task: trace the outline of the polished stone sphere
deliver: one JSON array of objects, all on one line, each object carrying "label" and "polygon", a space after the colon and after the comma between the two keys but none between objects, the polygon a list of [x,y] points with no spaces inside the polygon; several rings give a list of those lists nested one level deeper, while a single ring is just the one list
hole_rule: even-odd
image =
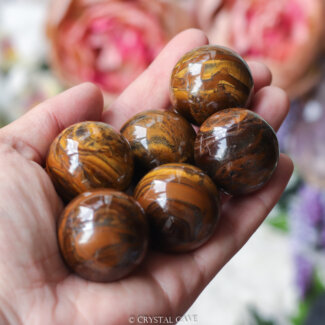
[{"label": "polished stone sphere", "polygon": [[206,120],[201,126],[195,141],[195,157],[196,165],[208,173],[218,187],[222,188],[227,193],[233,195],[241,195],[250,193],[259,189],[270,179],[277,165],[279,156],[279,151],[277,138],[275,133],[270,125],[254,112],[244,109],[233,108],[220,111],[216,113]]},{"label": "polished stone sphere", "polygon": [[162,164],[176,162],[194,162],[194,143],[196,134],[191,124],[178,114],[169,111],[155,110],[151,110],[142,112],[134,116],[121,128],[121,134],[129,141],[134,157],[136,166],[140,169],[149,170]]},{"label": "polished stone sphere", "polygon": [[219,199],[219,192],[211,179],[202,171],[198,168],[188,164],[175,163],[162,165],[152,170],[141,179],[136,188],[134,194],[136,199],[144,209],[149,222],[152,242],[155,247],[166,252],[170,252],[181,253],[190,251],[204,244],[212,235],[219,219],[220,210]]},{"label": "polished stone sphere", "polygon": [[109,125],[101,122],[82,122],[73,125],[61,132],[51,145],[48,154],[46,162],[46,169],[52,180],[58,193],[65,201],[69,201],[74,197],[81,193],[94,188],[112,188],[120,190],[125,190],[129,185],[132,179],[133,171],[133,156],[129,145],[127,141]]},{"label": "polished stone sphere", "polygon": [[231,50],[220,46],[213,45],[209,45],[197,48],[185,54],[178,62],[172,71],[171,80],[171,100],[175,110],[192,123],[200,126],[209,116],[218,111],[226,108],[239,107],[245,108],[249,104],[253,91],[254,85],[252,76],[248,66],[244,60],[237,54]]},{"label": "polished stone sphere", "polygon": [[80,276],[88,280],[100,282],[110,282],[123,278],[140,264],[146,253],[148,242],[148,228],[147,221],[142,208],[133,198],[119,191],[108,189],[98,189],[81,194],[68,204],[58,221],[58,240],[61,253],[68,267]]}]

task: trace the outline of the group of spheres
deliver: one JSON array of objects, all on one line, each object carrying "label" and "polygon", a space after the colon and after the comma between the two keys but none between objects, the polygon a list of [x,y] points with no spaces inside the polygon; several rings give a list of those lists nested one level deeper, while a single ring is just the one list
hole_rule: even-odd
[{"label": "group of spheres", "polygon": [[271,126],[254,112],[248,109],[254,89],[253,79],[247,64],[239,55],[223,47],[210,45],[194,49],[183,56],[174,67],[171,77],[170,89],[172,106],[170,110],[149,110],[138,113],[123,125],[119,133],[110,125],[100,122],[87,121],[75,124],[62,131],[53,142],[49,150],[46,162],[46,169],[59,195],[67,204],[58,221],[57,232],[60,251],[67,266],[83,278],[93,281],[106,282],[115,281],[129,274],[143,261],[149,246],[167,253],[187,253],[199,247],[211,238],[217,226],[220,215],[220,193],[235,196],[249,194],[262,188],[270,179],[277,165],[279,154],[277,138]]}]

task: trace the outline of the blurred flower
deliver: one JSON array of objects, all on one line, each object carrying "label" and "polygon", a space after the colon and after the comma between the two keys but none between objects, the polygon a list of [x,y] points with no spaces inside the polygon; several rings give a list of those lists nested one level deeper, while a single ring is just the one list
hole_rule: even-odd
[{"label": "blurred flower", "polygon": [[310,95],[301,101],[301,109],[295,111],[295,120],[291,127],[287,140],[287,151],[293,159],[296,166],[302,177],[308,182],[318,187],[325,189],[325,170],[324,166],[325,156],[325,130],[324,126],[325,120],[325,74],[323,79]]},{"label": "blurred flower", "polygon": [[54,76],[47,70],[42,69],[40,66],[31,68],[32,67],[27,67],[22,64],[17,64],[16,66],[11,68],[5,76],[4,78],[0,78],[0,88],[5,95],[0,97],[0,116],[3,116],[8,123],[18,118],[28,110],[43,101],[57,94],[62,91],[62,87]]},{"label": "blurred flower", "polygon": [[238,52],[246,59],[262,60],[272,69],[274,84],[288,90],[292,97],[302,93],[315,84],[319,73],[316,61],[322,49],[323,43],[323,22],[325,17],[323,0],[229,0],[198,0],[198,20],[200,25],[207,33],[211,42],[231,47]]},{"label": "blurred flower", "polygon": [[300,112],[303,108],[303,106],[302,102],[297,100],[298,101],[292,101],[290,107],[288,114],[277,132],[277,136],[279,144],[280,150],[282,152],[287,152],[288,148],[288,144],[290,140],[292,128],[293,128],[298,118]]},{"label": "blurred flower", "polygon": [[295,264],[296,268],[296,281],[299,294],[300,297],[305,297],[311,287],[314,271],[314,266],[312,262],[307,258],[303,255],[297,254],[294,259]]},{"label": "blurred flower", "polygon": [[110,94],[118,94],[146,68],[156,56],[170,38],[180,31],[192,25],[193,21],[188,13],[184,11],[184,2],[156,0],[53,0],[49,11],[48,28],[48,33],[52,47],[52,59],[53,65],[63,79],[69,84],[74,84],[83,81],[91,81],[101,86],[103,90]]},{"label": "blurred flower", "polygon": [[17,55],[16,54],[12,43],[9,37],[1,37],[0,35],[0,73],[2,72],[4,73],[14,64],[17,59]]},{"label": "blurred flower", "polygon": [[305,184],[299,191],[296,197],[292,201],[289,208],[290,222],[290,228],[294,247],[298,251],[304,250],[305,248],[312,249],[319,247],[321,243],[319,235],[320,231],[325,225],[325,199],[324,193],[310,186]]},{"label": "blurred flower", "polygon": [[28,110],[40,102],[55,95],[62,90],[62,86],[49,70],[46,60],[46,44],[44,36],[44,20],[46,12],[46,1],[0,1],[0,111],[0,124],[3,125],[12,121],[18,118]]},{"label": "blurred flower", "polygon": [[291,238],[293,246],[293,251],[296,268],[296,277],[297,283],[301,296],[304,296],[311,284],[313,273],[319,262],[319,258],[323,259],[325,248],[324,234],[325,230],[325,192],[305,184],[300,190],[294,200],[292,200],[289,210],[289,217]]}]

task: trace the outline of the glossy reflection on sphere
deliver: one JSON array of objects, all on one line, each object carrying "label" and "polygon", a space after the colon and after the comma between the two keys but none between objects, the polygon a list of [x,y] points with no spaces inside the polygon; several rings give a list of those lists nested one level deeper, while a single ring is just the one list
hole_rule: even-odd
[{"label": "glossy reflection on sphere", "polygon": [[220,46],[212,45],[208,45],[193,50],[184,55],[178,62],[172,71],[171,82],[171,100],[175,110],[177,111],[193,124],[200,125],[211,115],[216,112],[223,109],[235,107],[246,107],[249,103],[254,87],[253,78],[246,62],[237,54],[231,50]]},{"label": "glossy reflection on sphere", "polygon": [[119,190],[123,190],[127,188],[131,181],[133,173],[133,156],[129,145],[126,140],[109,125],[101,122],[82,122],[73,125],[64,130],[54,141],[49,150],[46,163],[46,168],[60,196],[67,201],[81,193],[94,188],[114,188]]},{"label": "glossy reflection on sphere", "polygon": [[58,223],[58,240],[61,253],[68,267],[82,277],[91,281],[104,282],[108,282],[117,280],[129,274],[136,266],[140,264],[144,257],[147,249],[148,241],[148,227],[144,212],[140,205],[131,197],[119,191],[107,189],[97,189],[80,195],[68,204],[61,216]]},{"label": "glossy reflection on sphere", "polygon": [[146,170],[151,169],[165,163],[180,162],[194,162],[194,143],[196,134],[190,123],[181,116],[172,112],[159,110],[143,111],[136,115],[127,122],[121,129],[121,134],[129,141],[134,156],[136,165],[140,168]]},{"label": "glossy reflection on sphere", "polygon": [[247,194],[259,189],[270,179],[278,163],[279,153],[277,138],[271,126],[254,112],[244,109],[233,108],[221,111],[214,114],[202,124],[196,138],[195,145],[195,160],[197,165],[208,173],[218,186],[219,186],[226,192],[233,195]]},{"label": "glossy reflection on sphere", "polygon": [[161,250],[169,252],[188,252],[198,247],[204,243],[210,238],[214,231],[218,221],[220,212],[219,201],[219,193],[212,180],[202,171],[198,168],[187,164],[168,164],[162,165],[154,169],[144,176],[138,184],[134,192],[135,197],[144,209],[149,222],[152,240],[154,245]]}]

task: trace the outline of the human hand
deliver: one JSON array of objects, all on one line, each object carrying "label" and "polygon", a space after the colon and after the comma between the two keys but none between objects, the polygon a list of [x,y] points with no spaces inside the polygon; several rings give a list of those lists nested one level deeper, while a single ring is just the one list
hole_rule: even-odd
[{"label": "human hand", "polygon": [[[245,197],[231,198],[223,204],[221,220],[213,237],[202,247],[190,253],[173,255],[150,251],[143,264],[127,278],[108,284],[89,282],[69,272],[65,266],[59,253],[56,238],[56,221],[62,210],[63,205],[43,167],[48,147],[61,130],[74,123],[85,120],[103,120],[118,129],[129,118],[141,110],[152,109],[166,109],[169,103],[169,80],[172,68],[178,59],[189,50],[207,43],[206,37],[199,30],[188,30],[175,37],[145,72],[121,94],[108,111],[103,112],[103,102],[101,92],[91,84],[84,84],[73,88],[31,110],[21,118],[0,130],[0,275],[0,324],[81,324],[128,324],[131,315],[166,316],[175,317],[183,314],[213,277],[245,243],[258,227],[278,200],[291,175],[293,167],[290,159],[281,154],[278,166],[269,183],[261,190]],[[269,85],[271,81],[270,71],[260,63],[250,63],[255,83],[255,93],[252,109],[266,119],[276,131],[287,114],[290,105],[284,91]]]}]

